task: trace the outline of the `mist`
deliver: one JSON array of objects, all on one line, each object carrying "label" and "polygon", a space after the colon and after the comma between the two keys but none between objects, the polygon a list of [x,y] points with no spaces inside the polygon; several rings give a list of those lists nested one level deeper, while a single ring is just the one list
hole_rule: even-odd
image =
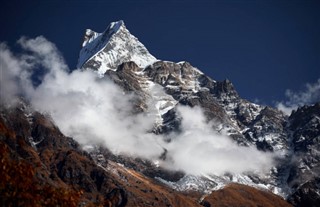
[{"label": "mist", "polygon": [[[55,123],[65,135],[72,137],[83,146],[94,145],[103,145],[115,154],[122,154],[135,157],[139,157],[153,161],[160,161],[160,166],[174,170],[182,170],[190,174],[201,174],[206,173],[210,174],[239,173],[250,171],[261,172],[267,172],[273,164],[273,154],[259,151],[253,147],[240,147],[226,135],[219,134],[213,130],[214,122],[207,122],[201,108],[197,107],[192,108],[184,106],[177,106],[177,112],[181,119],[181,132],[169,134],[171,142],[166,141],[167,137],[150,133],[156,119],[154,115],[148,112],[136,114],[132,113],[132,102],[136,97],[132,94],[124,94],[123,90],[106,77],[101,78],[95,72],[88,70],[70,70],[55,45],[40,35],[39,37],[32,39],[22,37],[17,43],[22,47],[22,53],[16,54],[4,43],[0,44],[1,79],[0,86],[1,103],[7,105],[14,105],[17,96],[23,95],[35,109],[43,113],[50,114]],[[166,159],[161,161],[158,157],[167,149]],[[37,79],[37,84],[33,84],[35,75]]]},{"label": "mist", "polygon": [[320,77],[316,82],[312,83],[306,83],[301,91],[293,91],[289,89],[287,89],[285,93],[286,101],[276,103],[276,107],[280,110],[284,112],[285,114],[290,115],[292,111],[297,109],[299,107],[306,105],[310,105],[316,103],[320,101]]}]

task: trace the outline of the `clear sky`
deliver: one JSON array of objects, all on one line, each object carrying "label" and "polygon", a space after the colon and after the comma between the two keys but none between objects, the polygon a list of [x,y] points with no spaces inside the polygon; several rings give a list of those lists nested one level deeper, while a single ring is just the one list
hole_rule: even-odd
[{"label": "clear sky", "polygon": [[218,1],[210,0],[206,1],[196,0],[164,0],[160,1],[142,0],[129,1],[123,0],[110,1],[66,0],[20,1],[8,0],[1,3],[0,14],[0,42],[6,41],[10,47],[15,48],[15,43],[22,35],[32,38],[42,35],[55,44],[63,55],[70,68],[75,68],[81,43],[85,29],[90,28],[98,32],[102,32],[110,22],[122,19],[131,33],[137,37],[157,59],[176,61],[186,60],[201,70],[215,80],[222,80],[227,78],[232,81],[241,96],[252,101],[258,99],[263,103],[272,105],[276,101],[284,101],[286,88],[295,91],[302,90],[306,83],[316,83],[320,77],[320,1],[302,0],[234,0]]}]

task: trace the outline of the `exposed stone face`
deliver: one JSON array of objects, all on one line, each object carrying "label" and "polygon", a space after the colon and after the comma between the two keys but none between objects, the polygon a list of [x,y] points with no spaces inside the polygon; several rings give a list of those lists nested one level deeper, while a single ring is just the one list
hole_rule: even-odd
[{"label": "exposed stone face", "polygon": [[107,71],[105,75],[110,77],[116,84],[122,87],[125,91],[132,92],[137,92],[142,90],[142,89],[139,83],[139,76],[134,73],[135,72],[140,70],[140,68],[133,62],[126,62],[128,63],[123,63],[120,65],[118,67],[116,71],[117,72],[111,71]]},{"label": "exposed stone face", "polygon": [[294,112],[293,112],[289,118],[290,123],[289,127],[292,134],[292,148],[293,154],[291,160],[293,164],[290,169],[288,180],[289,185],[293,187],[293,193],[290,198],[290,201],[297,206],[317,206],[320,200],[319,176],[320,170],[320,103],[310,106],[304,106],[299,108]]},{"label": "exposed stone face", "polygon": [[299,187],[288,199],[290,203],[292,203],[294,206],[301,207],[305,206],[316,207],[318,206],[320,202],[319,191],[320,180],[318,179],[314,179],[316,180],[311,180],[307,182],[300,186]]}]

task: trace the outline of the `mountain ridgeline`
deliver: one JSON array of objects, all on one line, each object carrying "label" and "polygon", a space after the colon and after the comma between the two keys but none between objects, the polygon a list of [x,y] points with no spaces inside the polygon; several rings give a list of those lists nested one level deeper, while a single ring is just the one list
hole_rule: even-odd
[{"label": "mountain ridgeline", "polygon": [[[240,97],[232,83],[228,79],[221,81],[213,80],[188,62],[183,61],[178,63],[160,60],[151,55],[142,43],[128,31],[123,21],[112,22],[102,34],[86,29],[77,67],[82,70],[91,70],[96,72],[102,81],[112,81],[124,91],[124,95],[134,95],[135,99],[132,103],[132,114],[142,113],[151,114],[155,117],[153,128],[148,132],[167,138],[166,142],[171,143],[171,134],[178,134],[181,130],[183,120],[178,108],[183,105],[192,108],[201,107],[207,122],[215,133],[223,135],[241,147],[250,147],[274,156],[273,166],[265,173],[250,171],[242,173],[226,172],[222,174],[208,173],[194,174],[181,170],[172,170],[152,160],[120,154],[115,154],[103,145],[95,145],[85,151],[76,141],[62,134],[49,117],[33,110],[31,106],[23,101],[14,108],[1,108],[0,133],[1,148],[5,152],[1,161],[14,173],[19,174],[19,169],[15,169],[10,163],[19,163],[30,166],[30,175],[28,179],[37,185],[28,191],[38,196],[40,205],[35,205],[25,191],[26,203],[21,200],[10,206],[19,206],[26,205],[41,206],[50,201],[55,205],[86,206],[94,205],[109,206],[320,206],[320,103],[298,108],[289,116],[274,108],[253,103]],[[7,192],[8,196],[1,196],[2,205],[7,206],[23,187],[16,186],[16,177],[7,177],[8,181],[1,183],[1,192]],[[170,159],[168,149],[164,149],[158,160]],[[62,198],[59,202],[52,200],[40,200],[44,196],[51,197],[58,196]],[[48,195],[43,195],[42,188],[50,188]],[[58,193],[64,192],[65,198]],[[257,158],[252,157],[252,162]]]}]

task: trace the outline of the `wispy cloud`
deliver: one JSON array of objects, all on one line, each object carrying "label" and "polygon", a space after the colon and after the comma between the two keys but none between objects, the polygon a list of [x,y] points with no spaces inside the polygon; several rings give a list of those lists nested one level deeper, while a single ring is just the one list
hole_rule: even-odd
[{"label": "wispy cloud", "polygon": [[[114,153],[140,157],[157,161],[162,153],[167,149],[167,159],[162,161],[162,166],[175,170],[180,169],[192,174],[210,173],[215,174],[222,174],[226,172],[239,173],[246,171],[264,171],[272,166],[273,159],[271,154],[261,152],[253,147],[240,147],[225,135],[219,134],[212,129],[215,122],[207,122],[201,108],[193,108],[178,106],[177,111],[182,121],[181,132],[170,135],[171,142],[167,142],[167,137],[150,133],[156,118],[149,113],[132,114],[132,99],[137,98],[133,95],[123,95],[123,91],[111,81],[106,78],[99,78],[96,73],[88,70],[84,71],[78,70],[70,71],[54,44],[42,37],[38,37],[34,39],[21,38],[18,42],[24,50],[22,54],[14,55],[6,45],[2,44],[0,48],[1,72],[1,95],[8,100],[12,99],[19,94],[23,94],[37,110],[50,114],[57,125],[65,135],[71,136],[83,145],[95,145],[100,144],[105,146]],[[32,76],[40,70],[44,74],[41,78],[40,84],[35,87],[32,83]]]},{"label": "wispy cloud", "polygon": [[203,112],[199,107],[192,108],[183,106],[179,106],[178,111],[182,119],[181,133],[173,138],[172,142],[167,144],[168,154],[171,158],[171,162],[169,164],[175,169],[180,169],[188,172],[192,174],[213,173],[218,174],[222,174],[226,172],[235,173],[239,173],[247,171],[267,171],[273,163],[272,154],[259,151],[253,147],[242,147],[233,142],[230,138],[225,135],[216,133],[213,129],[214,122],[207,122]]},{"label": "wispy cloud", "polygon": [[320,101],[320,78],[314,83],[308,83],[305,85],[303,90],[296,92],[293,91],[288,89],[285,93],[287,100],[282,102],[278,102],[276,103],[276,107],[280,110],[289,115],[292,111],[292,110],[296,109],[300,106],[302,106],[308,104],[313,104]]},{"label": "wispy cloud", "polygon": [[3,104],[7,104],[12,103],[15,99],[16,96],[18,96],[19,90],[19,85],[17,84],[20,82],[15,79],[20,76],[21,68],[19,61],[17,59],[13,58],[13,55],[9,49],[6,44],[2,43],[0,45],[0,100]]}]

